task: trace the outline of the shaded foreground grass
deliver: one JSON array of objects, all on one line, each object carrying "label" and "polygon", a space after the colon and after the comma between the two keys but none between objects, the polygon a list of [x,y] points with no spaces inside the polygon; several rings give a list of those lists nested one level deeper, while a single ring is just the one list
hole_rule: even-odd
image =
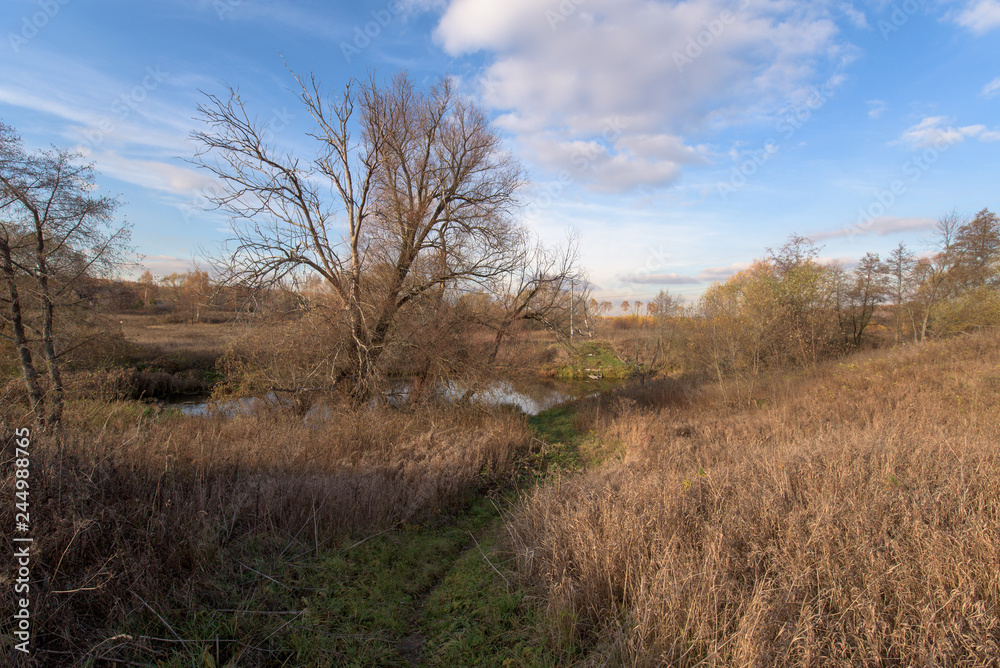
[{"label": "shaded foreground grass", "polygon": [[[337,545],[316,550],[301,542],[290,549],[254,539],[228,549],[225,562],[211,577],[204,579],[186,607],[157,611],[170,626],[149,614],[131,632],[145,647],[144,656],[172,654],[163,666],[213,665],[364,666],[553,665],[540,638],[534,612],[488,563],[486,554],[495,559],[494,543],[499,514],[490,502],[481,498],[455,516],[440,516],[421,524],[404,524],[367,537],[347,536]],[[178,639],[198,639],[178,649]]]},{"label": "shaded foreground grass", "polygon": [[[172,665],[326,665],[348,662],[406,662],[424,653],[422,641],[409,650],[396,645],[426,622],[410,610],[478,539],[490,544],[495,520],[480,510],[467,510],[484,490],[503,488],[532,448],[524,417],[514,411],[435,409],[345,412],[321,426],[283,415],[260,414],[231,419],[182,417],[120,402],[111,412],[98,402],[76,402],[67,411],[73,425],[61,446],[38,439],[32,459],[34,657],[28,660],[4,648],[14,665],[73,665],[168,662]],[[13,499],[13,460],[4,459],[0,495]],[[2,600],[0,630],[10,638],[11,600]],[[489,598],[497,611],[518,607],[495,594]],[[13,524],[13,508],[0,509],[1,522]],[[11,572],[5,569],[0,586],[12,588]],[[434,637],[426,636],[427,656],[434,657]],[[349,542],[387,531],[349,549]],[[459,642],[456,651],[479,651]],[[347,603],[357,614],[344,614]]]},{"label": "shaded foreground grass", "polygon": [[586,662],[615,665],[846,665],[995,665],[1000,659],[1000,341],[983,335],[850,358],[794,375],[773,377],[750,405],[727,405],[715,389],[667,393],[674,401],[656,399],[656,384],[631,389],[591,421],[600,440],[620,442],[624,457],[595,471],[537,488],[512,515],[510,528],[524,583],[536,586],[546,602],[551,637],[583,647]]}]

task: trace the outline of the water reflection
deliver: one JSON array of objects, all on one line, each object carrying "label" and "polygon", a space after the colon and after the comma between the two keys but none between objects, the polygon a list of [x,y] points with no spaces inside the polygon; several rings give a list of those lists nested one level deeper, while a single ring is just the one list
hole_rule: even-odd
[{"label": "water reflection", "polygon": [[[497,381],[486,386],[472,397],[472,401],[493,405],[514,405],[528,415],[535,415],[559,404],[584,397],[613,387],[618,383],[589,381],[571,382],[538,379],[522,381]],[[169,407],[179,410],[186,415],[206,415],[212,412],[229,417],[251,413],[266,406],[281,406],[288,400],[272,393],[262,396],[220,401],[210,401],[205,397],[187,397],[166,403]],[[455,382],[446,382],[439,385],[436,391],[439,398],[447,402],[457,401],[466,394],[467,387]],[[333,411],[327,402],[319,401],[308,410],[305,417],[306,422],[325,422],[333,416]],[[395,405],[404,405],[409,399],[412,387],[409,382],[399,382],[392,387],[388,400]]]}]

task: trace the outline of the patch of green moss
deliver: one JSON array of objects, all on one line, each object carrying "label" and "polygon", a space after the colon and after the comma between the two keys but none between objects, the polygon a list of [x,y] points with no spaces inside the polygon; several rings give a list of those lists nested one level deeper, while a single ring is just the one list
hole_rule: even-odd
[{"label": "patch of green moss", "polygon": [[629,378],[641,370],[637,366],[623,361],[617,356],[609,344],[601,342],[587,342],[580,345],[570,359],[568,363],[556,369],[555,376],[562,380],[587,380],[604,379],[608,380]]}]

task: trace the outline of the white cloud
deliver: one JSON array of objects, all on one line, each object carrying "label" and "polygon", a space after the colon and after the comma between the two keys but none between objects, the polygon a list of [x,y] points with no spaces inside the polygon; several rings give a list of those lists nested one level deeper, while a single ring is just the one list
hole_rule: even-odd
[{"label": "white cloud", "polygon": [[138,268],[134,269],[130,272],[135,279],[141,274],[143,269],[148,269],[155,277],[165,276],[174,273],[181,273],[189,271],[196,264],[193,258],[185,258],[169,255],[148,255],[143,257]]},{"label": "white cloud", "polygon": [[835,230],[817,232],[809,235],[810,239],[816,242],[839,238],[848,238],[860,235],[873,234],[883,236],[908,232],[923,231],[932,229],[936,223],[935,219],[922,217],[901,217],[881,216],[861,224],[856,224]]},{"label": "white cloud", "polygon": [[85,147],[81,147],[81,152],[86,159],[96,161],[101,173],[123,181],[168,194],[184,197],[194,197],[199,193],[213,188],[215,181],[203,171],[155,160],[137,159],[124,156],[113,150],[93,151]]},{"label": "white cloud", "polygon": [[850,3],[843,3],[839,8],[842,13],[858,28],[868,28],[869,26],[866,16],[864,12],[856,8]]},{"label": "white cloud", "polygon": [[1000,76],[985,85],[981,91],[981,96],[989,98],[996,96],[1000,91]]},{"label": "white cloud", "polygon": [[975,0],[967,5],[958,15],[956,19],[959,24],[978,34],[984,33],[1000,26],[1000,0]]},{"label": "white cloud", "polygon": [[980,124],[958,127],[946,126],[947,119],[940,116],[925,117],[921,122],[907,129],[896,143],[903,143],[915,148],[956,144],[963,141],[967,138],[973,138],[983,141],[1000,141],[1000,131],[987,129],[984,125]]},{"label": "white cloud", "polygon": [[881,100],[869,100],[865,103],[869,105],[868,116],[872,119],[878,119],[886,109],[887,107],[885,102]]},{"label": "white cloud", "polygon": [[708,267],[701,270],[695,275],[687,275],[674,272],[664,272],[643,274],[641,273],[623,277],[622,282],[628,284],[653,285],[693,285],[725,281],[733,275],[750,267],[750,263],[742,262],[736,262],[730,265],[715,267]]},{"label": "white cloud", "polygon": [[494,49],[506,46],[518,35],[538,33],[546,26],[544,13],[540,12],[538,0],[507,0],[500,2],[493,0],[454,0],[442,18],[435,32],[436,37],[447,51],[453,55],[484,49]]},{"label": "white cloud", "polygon": [[620,192],[644,186],[655,187],[669,184],[678,179],[682,165],[708,162],[700,150],[684,145],[680,137],[658,134],[627,134],[617,128],[612,135],[609,129],[596,139],[588,140],[563,139],[558,132],[532,132],[522,139],[522,147],[535,163],[558,175],[565,185],[587,182],[595,189],[606,192]]},{"label": "white cloud", "polygon": [[675,285],[698,284],[703,283],[698,277],[680,274],[673,272],[666,272],[634,277],[625,280],[627,282],[645,285]]},{"label": "white cloud", "polygon": [[[671,3],[640,0],[515,0],[503,3],[487,0],[451,0],[437,26],[436,37],[450,55],[487,51],[483,93],[484,102],[503,114],[501,124],[513,134],[522,155],[533,156],[533,150],[542,148],[536,163],[550,170],[572,169],[573,151],[564,148],[578,142],[599,142],[605,151],[590,172],[597,187],[625,189],[645,184],[665,185],[680,176],[682,166],[704,161],[708,151],[692,146],[694,136],[717,133],[742,122],[769,124],[780,111],[807,97],[810,88],[840,81],[835,72],[853,57],[850,46],[840,43],[833,15],[844,16],[846,5],[705,0]],[[600,137],[612,120],[622,127],[621,135],[608,143]]]}]

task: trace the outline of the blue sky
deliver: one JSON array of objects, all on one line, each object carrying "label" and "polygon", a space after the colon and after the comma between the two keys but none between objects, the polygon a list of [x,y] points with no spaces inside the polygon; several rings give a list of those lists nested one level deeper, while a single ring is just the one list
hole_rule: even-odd
[{"label": "blue sky", "polygon": [[405,0],[345,4],[290,0],[167,0],[145,3],[104,0],[6,0],[0,7],[0,119],[18,130],[29,147],[70,146],[97,164],[102,191],[121,195],[145,265],[158,275],[186,269],[199,251],[226,237],[226,219],[202,209],[212,179],[189,163],[201,91],[223,94],[226,84],[236,87],[283,148],[310,156],[307,115],[296,106],[286,65],[299,73],[314,72],[333,90],[352,77],[389,76],[404,69],[422,86],[447,75],[488,110],[533,179],[523,193],[525,221],[549,242],[563,240],[569,228],[579,232],[584,265],[603,299],[646,300],[664,287],[690,298],[780,244],[792,233],[810,236],[823,245],[823,257],[850,262],[870,250],[885,253],[902,240],[919,252],[935,219],[951,211],[1000,210],[1000,0],[872,2],[755,0],[664,2],[632,0]]}]

